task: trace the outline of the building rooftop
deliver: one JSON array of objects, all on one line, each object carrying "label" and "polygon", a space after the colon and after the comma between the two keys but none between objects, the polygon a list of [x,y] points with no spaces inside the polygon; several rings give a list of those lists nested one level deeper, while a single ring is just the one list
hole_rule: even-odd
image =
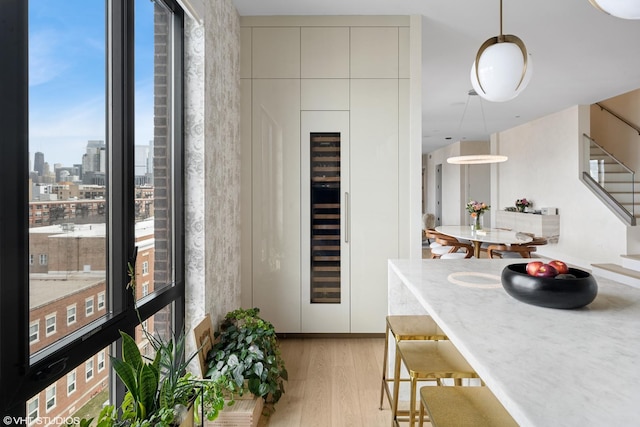
[{"label": "building rooftop", "polygon": [[29,285],[30,289],[29,296],[29,305],[31,310],[62,299],[86,289],[95,286],[104,285],[106,279],[106,275],[105,271],[92,271],[86,273],[82,272],[47,274],[31,274]]}]

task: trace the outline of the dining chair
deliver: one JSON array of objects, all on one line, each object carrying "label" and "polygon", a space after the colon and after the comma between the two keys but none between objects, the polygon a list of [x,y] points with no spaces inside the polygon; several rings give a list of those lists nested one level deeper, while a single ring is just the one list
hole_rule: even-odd
[{"label": "dining chair", "polygon": [[474,252],[474,248],[470,244],[458,241],[458,240],[452,237],[436,232],[435,241],[439,246],[431,248],[431,258],[435,259],[442,258],[446,259],[449,258],[471,258]]},{"label": "dining chair", "polygon": [[[547,239],[543,237],[538,237],[532,236],[533,240],[525,244],[514,244],[510,245],[498,244],[492,244],[487,247],[487,253],[489,258],[531,258],[531,253],[536,252],[536,246],[544,245],[548,243]],[[528,233],[522,233],[530,236]]]}]

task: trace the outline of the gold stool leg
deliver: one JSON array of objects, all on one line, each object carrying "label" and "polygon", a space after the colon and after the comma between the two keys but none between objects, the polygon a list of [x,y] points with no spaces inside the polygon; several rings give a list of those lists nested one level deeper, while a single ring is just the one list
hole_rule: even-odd
[{"label": "gold stool leg", "polygon": [[380,397],[380,402],[379,409],[382,410],[383,408],[383,401],[385,392],[385,388],[388,394],[387,376],[388,364],[388,352],[389,348],[388,344],[389,340],[389,325],[387,321],[385,336],[385,341],[383,361],[383,367],[381,388]]},{"label": "gold stool leg", "polygon": [[424,421],[424,415],[425,409],[421,399],[420,405],[419,416],[419,427],[423,427]]},{"label": "gold stool leg", "polygon": [[411,373],[411,391],[410,396],[411,394],[410,409],[409,415],[410,421],[410,427],[415,427],[416,403],[416,397],[417,379],[413,373]]},{"label": "gold stool leg", "polygon": [[396,342],[395,355],[394,375],[393,380],[393,392],[392,411],[392,427],[396,426],[398,408],[399,388],[399,382],[401,362]]}]

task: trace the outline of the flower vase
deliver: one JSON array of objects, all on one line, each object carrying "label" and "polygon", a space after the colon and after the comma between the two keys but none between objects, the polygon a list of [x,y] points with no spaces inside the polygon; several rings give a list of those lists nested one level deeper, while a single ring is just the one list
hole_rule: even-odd
[{"label": "flower vase", "polygon": [[483,228],[483,214],[478,212],[473,216],[471,218],[471,223],[472,223],[471,227],[472,231],[476,231],[484,229]]},{"label": "flower vase", "polygon": [[520,205],[518,206],[517,207],[518,212],[524,213],[525,211],[525,206]]}]

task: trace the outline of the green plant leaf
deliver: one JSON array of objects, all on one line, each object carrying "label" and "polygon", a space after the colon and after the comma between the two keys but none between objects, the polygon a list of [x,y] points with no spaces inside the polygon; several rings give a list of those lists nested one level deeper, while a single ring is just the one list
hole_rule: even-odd
[{"label": "green plant leaf", "polygon": [[132,366],[134,370],[138,371],[143,363],[142,357],[139,349],[134,339],[130,336],[120,330],[120,334],[122,338],[122,360]]},{"label": "green plant leaf", "polygon": [[149,365],[143,365],[143,366],[140,372],[139,402],[145,412],[141,418],[145,418],[147,413],[148,414],[156,410],[155,403],[156,395],[158,388],[158,382],[153,368]]},{"label": "green plant leaf", "polygon": [[263,374],[264,368],[263,364],[260,362],[258,362],[254,364],[252,369],[256,376],[262,379],[266,379],[266,372],[265,374],[265,378],[263,378]]},{"label": "green plant leaf", "polygon": [[131,365],[119,359],[114,357],[110,357],[112,367],[127,389],[133,396],[138,396],[137,378],[133,368]]},{"label": "green plant leaf", "polygon": [[266,396],[269,392],[269,385],[266,383],[260,383],[258,389],[258,395],[261,396]]}]

